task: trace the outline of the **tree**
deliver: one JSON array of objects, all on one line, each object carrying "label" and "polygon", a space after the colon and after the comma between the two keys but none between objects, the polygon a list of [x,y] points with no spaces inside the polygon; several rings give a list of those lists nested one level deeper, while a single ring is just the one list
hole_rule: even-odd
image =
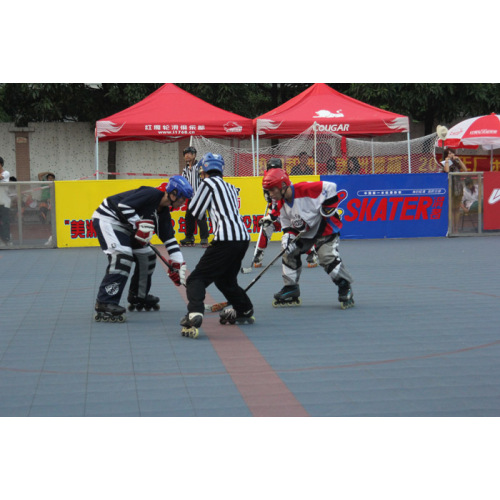
[{"label": "tree", "polygon": [[346,93],[352,97],[383,109],[408,116],[415,121],[423,122],[425,126],[425,135],[431,134],[439,123],[448,124],[454,120],[491,113],[500,109],[500,86],[496,84],[478,84],[408,83],[406,84],[351,84]]}]

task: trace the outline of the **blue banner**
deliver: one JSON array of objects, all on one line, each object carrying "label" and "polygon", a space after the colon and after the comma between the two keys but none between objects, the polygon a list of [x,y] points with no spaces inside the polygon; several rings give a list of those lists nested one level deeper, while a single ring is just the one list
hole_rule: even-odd
[{"label": "blue banner", "polygon": [[348,175],[321,176],[321,180],[335,182],[338,190],[346,189],[348,196],[339,206],[342,210],[343,227],[341,233],[342,239],[383,238],[431,237],[446,236],[448,225],[448,176],[440,173],[425,174]]}]

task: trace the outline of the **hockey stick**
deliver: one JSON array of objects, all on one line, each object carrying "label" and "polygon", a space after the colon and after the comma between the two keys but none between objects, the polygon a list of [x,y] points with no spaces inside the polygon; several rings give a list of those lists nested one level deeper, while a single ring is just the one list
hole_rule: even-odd
[{"label": "hockey stick", "polygon": [[[178,272],[178,270],[174,268],[162,254],[161,254],[159,250],[150,243],[148,242],[147,244],[155,253],[162,262],[162,263],[166,265],[171,272],[179,273]],[[186,283],[184,283],[183,286],[186,287]]]},{"label": "hockey stick", "polygon": [[[244,290],[246,293],[253,286],[272,265],[286,252],[286,247],[280,251],[264,269],[256,276]],[[205,306],[205,310],[213,312],[218,312],[225,308],[228,304],[228,302],[220,302],[222,303],[217,303],[211,306],[207,305]],[[295,238],[294,242],[297,242],[301,237],[301,233]]]},{"label": "hockey stick", "polygon": [[168,268],[171,272],[178,272],[175,269],[168,261],[160,252],[159,250],[150,243],[148,241],[147,246],[148,246],[153,250],[158,257]]},{"label": "hockey stick", "polygon": [[[260,241],[264,227],[264,225],[261,225],[259,233],[254,252],[252,258],[251,264],[249,268],[242,267],[240,271],[244,274],[247,274],[252,272],[253,267],[255,259],[258,249],[258,245]],[[269,208],[269,203],[266,207],[266,209],[263,218],[267,215]]]}]

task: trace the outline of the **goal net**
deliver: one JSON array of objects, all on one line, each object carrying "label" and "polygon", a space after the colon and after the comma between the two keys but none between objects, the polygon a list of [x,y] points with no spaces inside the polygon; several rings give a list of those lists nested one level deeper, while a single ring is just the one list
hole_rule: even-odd
[{"label": "goal net", "polygon": [[262,176],[266,169],[267,161],[271,158],[281,158],[285,171],[289,172],[299,161],[299,155],[304,152],[308,155],[307,163],[317,175],[333,174],[340,175],[420,173],[435,172],[440,170],[436,157],[436,133],[416,139],[390,142],[386,140],[374,139],[360,139],[346,138],[334,133],[317,133],[312,126],[302,133],[290,139],[280,140],[278,144],[270,146],[254,145],[250,148],[236,148],[227,140],[213,140],[202,137],[193,137],[192,144],[197,150],[199,158],[209,151],[223,156],[225,163],[225,176]]}]

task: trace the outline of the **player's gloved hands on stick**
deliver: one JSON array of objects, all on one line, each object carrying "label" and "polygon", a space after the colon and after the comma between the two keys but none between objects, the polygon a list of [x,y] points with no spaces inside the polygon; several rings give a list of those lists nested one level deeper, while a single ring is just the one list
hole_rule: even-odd
[{"label": "player's gloved hands on stick", "polygon": [[176,262],[169,259],[169,263],[175,270],[169,270],[169,276],[176,286],[186,285],[186,266],[185,262]]},{"label": "player's gloved hands on stick", "polygon": [[290,254],[295,251],[297,247],[296,244],[295,240],[296,236],[292,233],[286,232],[283,236],[281,240],[281,244],[283,249],[284,249],[287,254]]},{"label": "player's gloved hands on stick", "polygon": [[270,214],[268,214],[261,218],[258,223],[260,227],[262,227],[266,228],[273,224],[275,221],[277,219]]},{"label": "player's gloved hands on stick", "polygon": [[154,221],[152,220],[145,219],[143,220],[139,220],[135,222],[135,227],[136,227],[134,235],[135,239],[139,241],[144,246],[148,244],[152,238],[154,234],[155,230]]}]

